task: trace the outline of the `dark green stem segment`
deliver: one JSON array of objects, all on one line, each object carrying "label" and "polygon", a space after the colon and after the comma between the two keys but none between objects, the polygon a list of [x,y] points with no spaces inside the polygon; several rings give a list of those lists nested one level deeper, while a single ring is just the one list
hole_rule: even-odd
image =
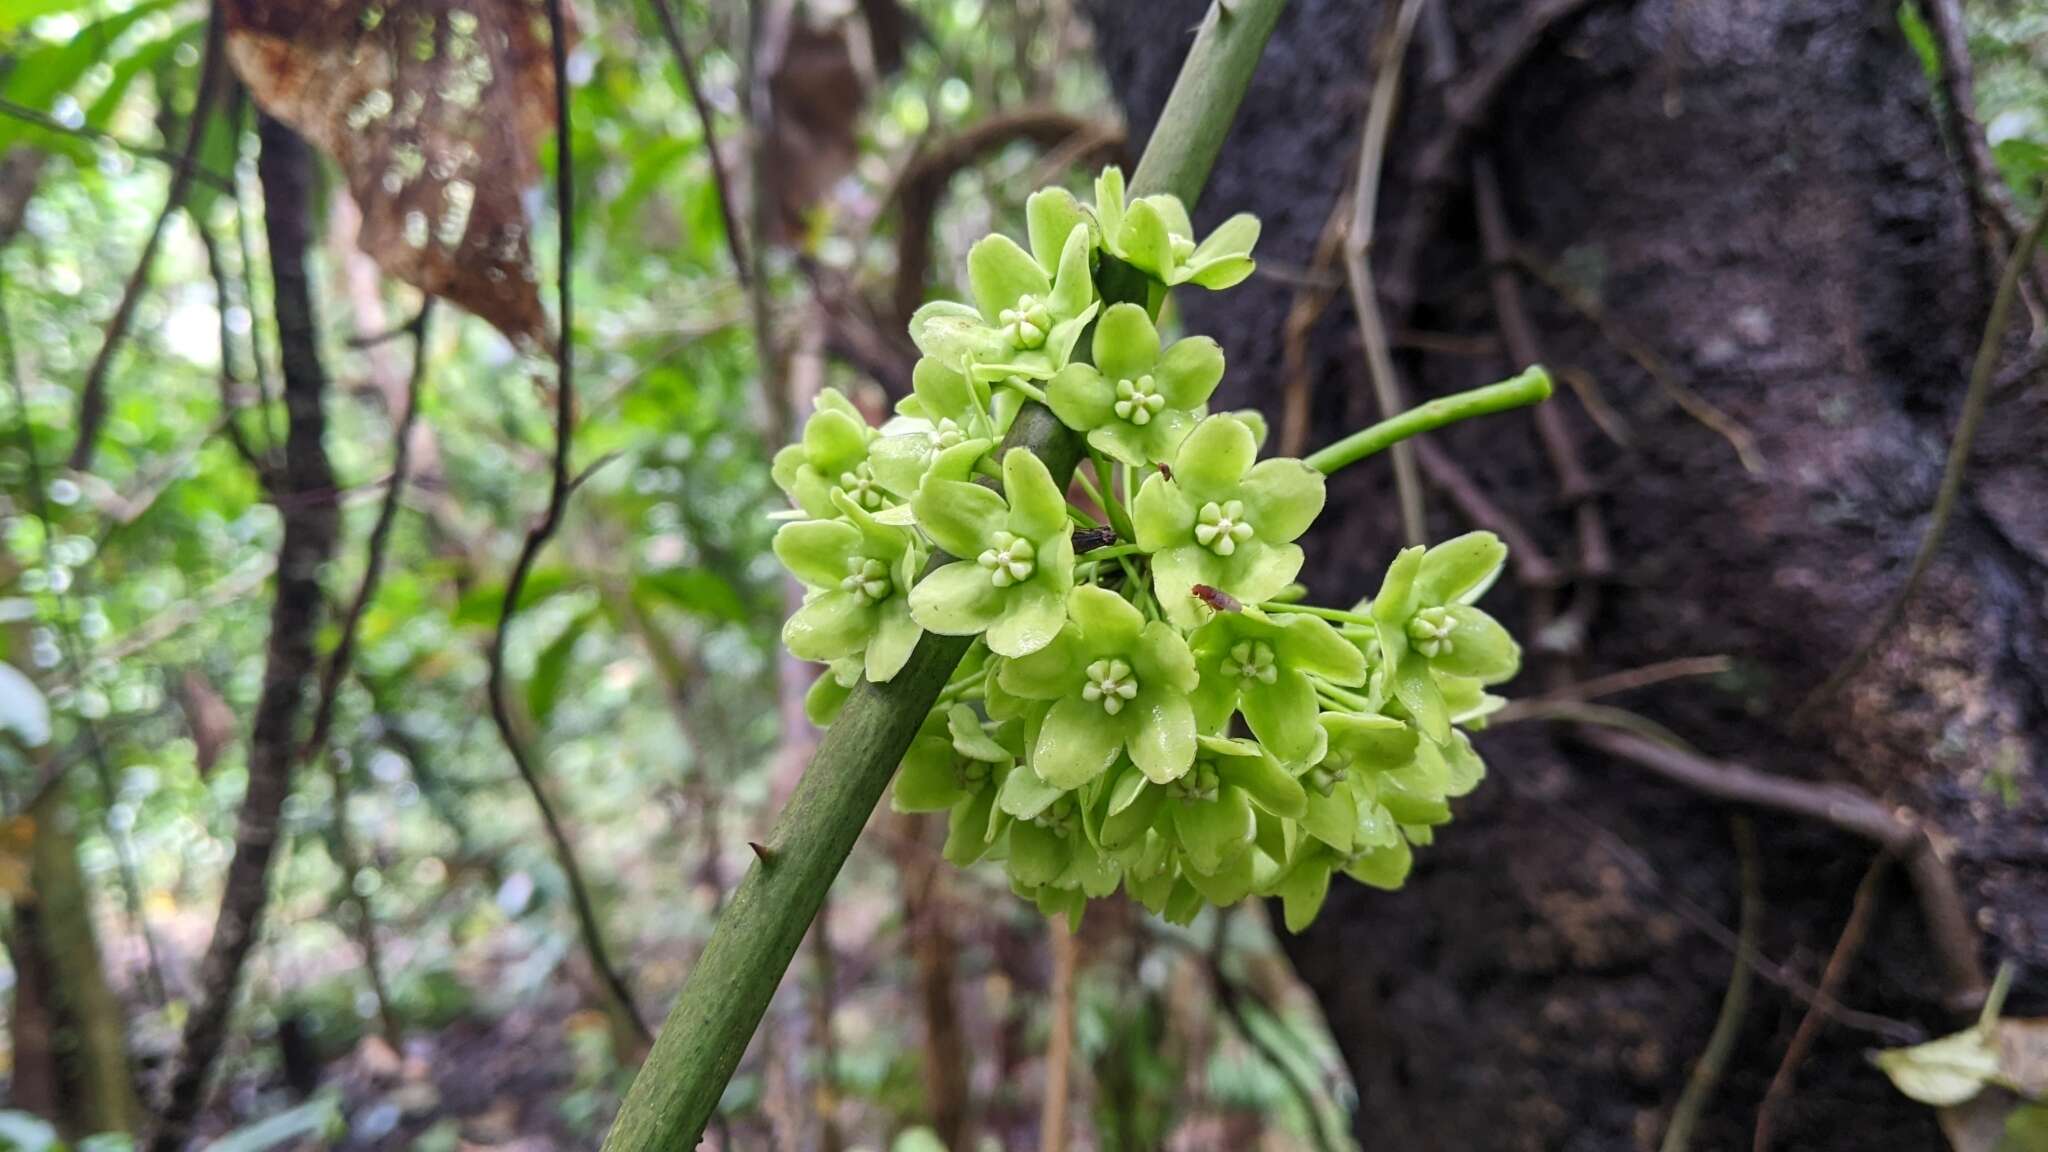
[{"label": "dark green stem segment", "polygon": [[[769,837],[766,855],[754,863],[727,905],[621,1108],[603,1147],[609,1152],[693,1149],[698,1142],[797,948],[910,743],[973,639],[927,634],[897,676],[886,684],[863,683],[854,691],[827,733]],[[1218,0],[1209,10],[1132,182],[1132,194],[1171,193],[1191,203],[1196,200],[1286,0]],[[1085,446],[1044,407],[1030,403],[1018,416],[1003,449],[1028,448],[1063,482],[1072,474]]]},{"label": "dark green stem segment", "polygon": [[1475,417],[1494,414],[1539,403],[1552,395],[1552,380],[1541,366],[1531,366],[1515,377],[1496,384],[1431,400],[1341,439],[1308,457],[1305,462],[1325,474],[1334,473],[1408,438]]}]

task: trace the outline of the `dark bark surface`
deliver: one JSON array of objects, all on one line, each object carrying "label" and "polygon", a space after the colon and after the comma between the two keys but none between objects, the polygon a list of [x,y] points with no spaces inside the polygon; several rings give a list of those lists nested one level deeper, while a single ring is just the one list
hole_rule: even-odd
[{"label": "dark bark surface", "polygon": [[[1726,441],[1687,417],[1583,318],[1535,285],[1524,285],[1551,365],[1587,369],[1626,420],[1631,448],[1603,439],[1568,393],[1559,399],[1600,489],[1618,564],[1574,673],[1607,673],[1679,656],[1728,653],[1735,671],[1620,699],[1709,753],[1789,776],[1851,782],[1938,825],[1984,940],[1986,969],[2008,957],[2026,964],[2009,1011],[2041,1014],[2048,947],[2048,794],[2039,777],[2048,669],[2040,660],[2048,537],[2040,401],[2008,397],[1994,409],[1943,557],[1895,637],[1809,728],[1787,716],[1847,653],[1898,585],[1927,519],[1986,301],[1961,185],[1949,164],[1924,80],[1888,4],[1827,0],[1708,4],[1674,0],[1599,2],[1531,56],[1474,142],[1499,162],[1510,224],[1522,244],[1596,293],[1610,317],[1755,434],[1765,468],[1747,473]],[[1367,1148],[1653,1148],[1717,1013],[1731,959],[1699,926],[1737,922],[1735,860],[1724,809],[1532,726],[1483,736],[1492,774],[1395,895],[1339,884],[1316,927],[1290,945],[1358,1079],[1358,1133]],[[1244,209],[1266,222],[1259,254],[1270,264],[1304,267],[1352,165],[1381,7],[1352,0],[1294,0],[1195,218],[1203,227]],[[1815,982],[1871,855],[1862,842],[1781,818],[1761,816],[1765,954]],[[1862,1057],[1873,1038],[1828,1026],[1777,1123],[1777,1148],[1943,1148],[1930,1111],[1903,1100]],[[1369,593],[1399,543],[1389,469],[1375,461],[1341,477],[1309,549],[1312,585],[1330,603]],[[1571,519],[1525,416],[1508,416],[1437,438],[1556,558],[1572,561]],[[1846,1003],[1947,1031],[1943,984],[1908,887],[1894,868],[1872,940],[1842,993]],[[1189,327],[1218,336],[1232,363],[1220,400],[1280,411],[1283,324],[1296,286],[1264,275],[1228,295],[1180,294]],[[1415,311],[1389,324],[1491,338],[1495,323],[1462,178],[1421,240]],[[1113,82],[1141,140],[1162,103],[1203,2],[1135,4],[1092,4]],[[1805,1004],[1761,982],[1696,1148],[1747,1148],[1758,1104]],[[1371,419],[1371,399],[1351,315],[1340,301],[1314,330],[1314,446]],[[1443,121],[1419,47],[1382,194],[1380,253],[1400,246],[1419,157]],[[1515,367],[1500,357],[1407,353],[1400,364],[1417,399],[1491,381]],[[1460,0],[1450,8],[1468,65],[1505,50],[1529,4]],[[1503,581],[1488,603],[1505,621],[1524,621],[1529,599]],[[1441,539],[1468,526],[1434,493],[1431,533]],[[1539,692],[1543,662],[1534,652],[1512,695]]]},{"label": "dark bark surface", "polygon": [[263,116],[259,129],[262,148],[258,168],[264,194],[288,424],[283,468],[267,482],[283,523],[265,671],[250,738],[248,781],[214,931],[199,973],[199,994],[184,1027],[178,1062],[150,1148],[157,1152],[178,1152],[188,1142],[236,1001],[242,968],[257,937],[266,900],[270,865],[281,834],[281,815],[299,750],[300,724],[314,674],[314,640],[322,604],[319,570],[334,557],[339,524],[335,483],[324,445],[326,376],[318,355],[318,331],[308,278],[314,162],[308,145],[280,123]]}]

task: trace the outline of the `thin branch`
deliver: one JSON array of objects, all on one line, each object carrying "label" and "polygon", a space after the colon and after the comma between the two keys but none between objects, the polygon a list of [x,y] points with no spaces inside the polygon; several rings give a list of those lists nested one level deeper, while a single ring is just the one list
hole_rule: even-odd
[{"label": "thin branch", "polygon": [[107,412],[106,382],[115,356],[127,334],[150,276],[169,221],[183,206],[198,167],[197,160],[224,64],[224,19],[217,6],[209,22],[197,96],[186,127],[185,140],[166,195],[166,199],[106,328],[100,347],[81,386],[76,417],[76,439],[66,465],[75,472],[90,472],[95,457],[99,434]]},{"label": "thin branch", "polygon": [[1847,784],[1810,782],[1762,772],[1737,764],[1714,761],[1692,751],[1632,733],[1581,725],[1576,731],[1577,738],[1590,746],[1708,797],[1818,822],[1859,837],[1901,857],[1913,878],[1930,942],[1942,964],[1952,1007],[1960,1011],[1974,1009],[1988,988],[1979,964],[1980,942],[1950,868],[1938,851],[1926,825],[1911,813],[1894,808]]},{"label": "thin branch", "polygon": [[1426,438],[1418,438],[1414,442],[1419,463],[1432,484],[1444,492],[1475,527],[1495,533],[1505,543],[1519,583],[1531,588],[1554,588],[1563,583],[1563,573],[1528,530],[1508,512],[1495,503],[1478,483],[1453,457]]},{"label": "thin branch", "polygon": [[576,481],[569,468],[575,417],[573,361],[574,167],[566,59],[567,34],[561,0],[546,0],[554,78],[557,156],[555,187],[558,224],[558,336],[556,340],[555,437],[548,502],[540,520],[529,530],[507,581],[497,623],[489,646],[487,690],[492,718],[519,775],[532,796],[569,887],[575,915],[590,962],[627,1023],[645,1044],[654,1038],[638,1009],[627,981],[610,959],[595,908],[571,841],[542,780],[538,760],[516,728],[508,699],[505,666],[505,646],[523,591],[538,557],[559,527]]},{"label": "thin branch", "polygon": [[1622,328],[1598,302],[1554,268],[1523,247],[1513,247],[1504,256],[1594,326],[1608,343],[1639,367],[1663,393],[1692,418],[1726,440],[1747,473],[1762,474],[1765,464],[1750,430],[1683,382],[1657,352]]},{"label": "thin branch", "polygon": [[283,356],[288,437],[274,498],[283,522],[264,678],[250,737],[248,781],[213,932],[199,975],[199,996],[186,1020],[165,1106],[149,1147],[152,1152],[180,1152],[189,1141],[215,1063],[223,1045],[245,962],[258,936],[267,900],[270,866],[282,834],[281,818],[298,750],[296,735],[307,685],[315,666],[314,640],[322,605],[319,570],[333,555],[338,535],[339,507],[324,445],[326,376],[319,358],[317,327],[307,270],[314,161],[308,146],[287,127],[266,117],[261,120],[259,170],[265,196],[278,328]]},{"label": "thin branch", "polygon": [[1283,325],[1283,361],[1286,371],[1280,426],[1281,454],[1298,457],[1308,446],[1316,376],[1311,368],[1309,346],[1311,333],[1345,279],[1328,275],[1339,259],[1345,236],[1345,224],[1356,200],[1348,179],[1334,201],[1320,232],[1303,285],[1298,286]]},{"label": "thin branch", "polygon": [[1932,565],[1960,495],[1976,433],[1986,411],[2017,288],[2031,254],[2048,226],[2048,196],[2044,196],[2044,206],[2018,241],[2005,264],[1976,355],[1955,434],[1950,445],[1940,486],[1923,536],[1901,588],[1879,614],[1864,639],[1845,661],[1795,710],[1791,721],[1796,725],[1811,715],[1815,706],[1827,700],[1861,669],[1881,642],[1892,633]]},{"label": "thin branch", "polygon": [[1040,1128],[1039,1152],[1063,1152],[1067,1149],[1070,1076],[1075,1054],[1076,981],[1080,943],[1064,917],[1054,916],[1045,923],[1052,959],[1052,986],[1049,993],[1052,1015],[1047,1051]]},{"label": "thin branch", "polygon": [[1496,723],[1508,723],[1530,718],[1545,705],[1562,701],[1582,701],[1620,694],[1674,680],[1721,674],[1729,670],[1733,663],[1726,655],[1677,658],[1561,685],[1539,696],[1512,701],[1490,718]]},{"label": "thin branch", "polygon": [[734,206],[733,184],[720,149],[713,110],[705,96],[693,56],[686,43],[678,20],[667,0],[649,0],[660,24],[663,36],[676,60],[689,99],[701,125],[704,145],[712,172],[717,203],[736,278],[743,288],[750,284],[753,271],[746,252],[743,234]]},{"label": "thin branch", "polygon": [[1749,964],[1757,976],[1837,1025],[1868,1035],[1892,1046],[1910,1045],[1926,1040],[1926,1031],[1912,1023],[1848,1007],[1806,981],[1788,965],[1774,960],[1757,948],[1744,948],[1736,931],[1723,924],[1676,887],[1667,885],[1651,863],[1618,836],[1577,809],[1550,802],[1541,809],[1558,822],[1588,833],[1591,842],[1632,873],[1637,881],[1664,898],[1679,917],[1719,949]]},{"label": "thin branch", "polygon": [[[1849,916],[1823,970],[1818,991],[1829,998],[1837,996],[1867,938],[1877,910],[1882,879],[1893,857],[1882,851],[1875,856],[1855,892]],[[1777,1110],[1793,1091],[1799,1068],[1817,1038],[1827,1016],[1812,1005],[1803,1016],[1758,1108],[1752,1148],[1753,1152],[1770,1152]]]},{"label": "thin branch", "polygon": [[366,545],[364,569],[356,593],[343,614],[338,641],[322,670],[311,731],[299,754],[301,764],[320,759],[327,764],[335,799],[334,835],[345,895],[355,905],[358,935],[367,977],[377,1004],[385,1040],[396,1049],[401,1046],[402,1032],[388,992],[372,907],[355,880],[362,869],[348,827],[349,776],[338,757],[327,754],[331,728],[342,683],[349,676],[360,623],[377,591],[410,469],[413,432],[420,410],[433,298],[428,296],[410,327],[414,336],[414,362],[408,383],[406,408],[394,432],[394,457],[390,479]]},{"label": "thin branch", "polygon": [[[236,367],[230,320],[229,285],[218,244],[203,222],[195,220],[194,225],[204,249],[216,292],[220,369],[217,376],[221,431],[235,452],[250,468],[262,489],[269,491],[274,481],[275,462],[265,453],[259,453],[242,427],[239,418],[242,405],[236,393],[244,384]],[[251,321],[252,335],[255,323],[252,313]]]},{"label": "thin branch", "polygon": [[[1443,102],[1446,121],[1438,136],[1423,150],[1409,169],[1411,190],[1403,201],[1403,211],[1397,227],[1389,231],[1395,243],[1379,286],[1388,313],[1398,323],[1405,322],[1416,301],[1421,254],[1436,235],[1442,212],[1456,199],[1451,195],[1475,139],[1488,121],[1509,84],[1539,48],[1568,32],[1599,0],[1534,0],[1523,9],[1521,22],[1494,55],[1465,72],[1462,80],[1447,89]],[[1449,86],[1454,70],[1433,61],[1431,78]]]},{"label": "thin branch", "polygon": [[224,193],[232,193],[234,186],[231,177],[208,169],[187,151],[179,151],[126,141],[107,132],[87,126],[70,126],[49,114],[0,97],[0,116],[25,123],[43,131],[105,145],[134,156],[166,163],[176,174],[189,174],[190,178]]},{"label": "thin branch", "polygon": [[[1706,1045],[1678,1101],[1660,1147],[1660,1152],[1688,1152],[1700,1120],[1711,1102],[1735,1046],[1750,999],[1752,968],[1743,958],[1737,958],[1721,1007]],[[1747,952],[1755,949],[1763,912],[1758,854],[1753,829],[1747,817],[1736,816],[1730,821],[1737,850],[1740,880],[1739,947]]]},{"label": "thin branch", "polygon": [[[1346,280],[1382,420],[1391,420],[1408,406],[1395,370],[1371,262],[1378,192],[1388,138],[1399,97],[1404,61],[1416,25],[1426,0],[1402,0],[1384,45],[1365,121],[1349,220],[1342,249]],[[1405,542],[1413,546],[1425,543],[1426,529],[1422,487],[1412,447],[1395,443],[1391,455]]]}]

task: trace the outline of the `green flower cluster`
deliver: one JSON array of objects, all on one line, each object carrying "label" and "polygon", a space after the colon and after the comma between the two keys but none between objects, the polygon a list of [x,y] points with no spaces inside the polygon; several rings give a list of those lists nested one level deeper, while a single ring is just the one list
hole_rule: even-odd
[{"label": "green flower cluster", "polygon": [[[1121,173],[1107,170],[1092,207],[1055,188],[1029,198],[1027,247],[997,235],[975,244],[968,261],[973,304],[927,304],[911,324],[922,357],[895,419],[874,430],[844,398],[829,393],[773,470],[797,509],[776,535],[775,552],[810,591],[783,633],[793,654],[832,665],[811,695],[812,718],[826,724],[858,680],[889,681],[924,631],[976,639],[911,745],[894,787],[898,810],[950,812],[946,856],[958,864],[1001,860],[1017,893],[1069,917],[1121,887],[1154,912],[1183,923],[1206,905],[1277,895],[1294,931],[1315,917],[1334,873],[1392,888],[1485,770],[1466,733],[1502,703],[1485,689],[1516,674],[1520,648],[1475,602],[1502,570],[1506,548],[1485,532],[1398,554],[1377,594],[1346,611],[1299,604],[1300,539],[1325,505],[1324,473],[1295,458],[1258,458],[1265,427],[1255,414],[1207,410],[1225,367],[1220,347],[1200,335],[1165,344],[1155,322],[1170,287],[1228,288],[1250,275],[1258,221],[1241,215],[1197,243],[1184,206],[1169,196],[1126,200]],[[1044,402],[1090,449],[1074,495],[1029,449],[1002,449],[1000,440],[1025,402]],[[1103,301],[1099,286],[1113,283],[1142,300]]]}]

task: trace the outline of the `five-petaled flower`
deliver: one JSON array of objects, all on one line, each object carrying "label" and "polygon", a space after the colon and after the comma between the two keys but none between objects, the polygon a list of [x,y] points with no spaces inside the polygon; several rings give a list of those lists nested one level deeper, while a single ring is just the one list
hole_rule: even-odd
[{"label": "five-petaled flower", "polygon": [[1115,304],[1104,312],[1092,339],[1093,364],[1070,363],[1053,380],[1046,391],[1051,408],[1068,427],[1085,433],[1090,446],[1129,466],[1167,462],[1206,409],[1206,403],[1223,376],[1224,361],[1220,348],[1208,337],[1186,337],[1162,351],[1160,337],[1145,309],[1133,304]]},{"label": "five-petaled flower", "polygon": [[1268,616],[1254,609],[1221,613],[1195,631],[1190,641],[1201,680],[1192,698],[1198,722],[1204,732],[1222,732],[1234,710],[1242,713],[1253,734],[1280,761],[1298,766],[1316,759],[1322,751],[1322,731],[1316,722],[1320,706],[1312,677],[1343,687],[1362,685],[1367,672],[1363,654],[1328,623],[1308,615]]},{"label": "five-petaled flower", "polygon": [[1112,591],[1086,584],[1073,590],[1067,601],[1068,621],[1051,642],[1037,652],[1004,662],[999,673],[1002,688],[1015,697],[1049,703],[1028,758],[1042,779],[1058,789],[1076,789],[1100,775],[1125,752],[1148,777],[1164,783],[1185,773],[1194,760],[1196,728],[1189,696],[1198,681],[1193,658],[1182,635],[1162,621],[1147,622],[1140,612]]},{"label": "five-petaled flower", "polygon": [[1325,502],[1324,476],[1297,459],[1276,458],[1254,464],[1257,440],[1252,430],[1233,415],[1221,414],[1204,419],[1186,438],[1172,462],[1171,473],[1149,476],[1134,501],[1133,516],[1140,547],[1153,555],[1154,591],[1169,619],[1184,629],[1199,625],[1209,610],[1192,592],[1194,585],[1207,585],[1250,605],[1274,596],[1294,580],[1304,557],[1295,541],[1313,521]]},{"label": "five-petaled flower", "polygon": [[1010,451],[1003,456],[1003,495],[970,481],[928,474],[911,506],[919,525],[942,550],[961,558],[929,573],[911,590],[910,609],[918,624],[932,632],[953,635],[986,634],[990,649],[1001,656],[1022,657],[1051,643],[1065,623],[1068,591],[1073,587],[1074,555],[1065,497],[1042,462],[1029,451]]},{"label": "five-petaled flower", "polygon": [[909,591],[926,553],[913,531],[879,522],[844,492],[835,492],[831,497],[842,518],[798,521],[784,524],[774,538],[774,552],[808,589],[803,605],[785,622],[782,639],[794,656],[827,662],[862,653],[867,680],[881,682],[891,680],[910,655],[920,632],[909,611]]}]

